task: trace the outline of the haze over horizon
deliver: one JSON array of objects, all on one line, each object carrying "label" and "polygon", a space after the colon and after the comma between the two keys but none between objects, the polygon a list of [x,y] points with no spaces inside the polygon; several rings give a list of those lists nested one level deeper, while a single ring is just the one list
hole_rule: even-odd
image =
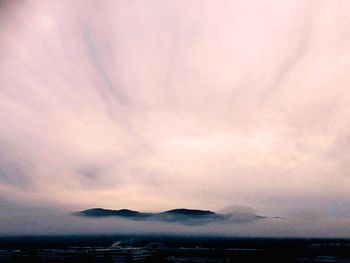
[{"label": "haze over horizon", "polygon": [[[247,1],[241,0],[117,1],[69,0],[57,1],[32,0],[28,1],[1,1],[0,9],[0,212],[5,209],[8,219],[23,207],[58,208],[68,211],[98,207],[115,209],[126,208],[143,211],[159,211],[181,207],[218,211],[226,207],[243,207],[267,216],[333,217],[343,221],[339,226],[346,226],[350,217],[350,73],[350,1]],[[350,228],[344,232],[350,236]]]}]

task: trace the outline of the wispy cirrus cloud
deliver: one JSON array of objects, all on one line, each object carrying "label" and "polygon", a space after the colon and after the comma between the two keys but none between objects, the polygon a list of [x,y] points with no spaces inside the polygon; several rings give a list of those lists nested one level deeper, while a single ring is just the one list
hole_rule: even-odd
[{"label": "wispy cirrus cloud", "polygon": [[231,204],[251,206],[271,214],[281,214],[311,206],[334,213],[335,204],[341,202],[345,205],[350,204],[348,167],[350,122],[348,66],[350,62],[347,1],[323,2],[291,2],[201,1],[106,1],[99,3],[92,1],[29,1],[21,5],[10,1],[1,7],[0,46],[0,140],[6,144],[0,144],[0,195],[34,203],[57,204],[71,204],[82,206],[127,207],[144,210],[158,210],[186,206],[216,210]]}]

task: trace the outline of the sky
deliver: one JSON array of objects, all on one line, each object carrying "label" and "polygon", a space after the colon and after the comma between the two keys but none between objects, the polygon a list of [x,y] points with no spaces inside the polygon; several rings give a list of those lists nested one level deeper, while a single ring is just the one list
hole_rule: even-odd
[{"label": "sky", "polygon": [[314,1],[176,0],[128,1],[58,0],[48,1],[40,0],[18,1],[0,1],[0,203],[22,206],[85,208],[95,207],[126,208],[144,211],[158,211],[181,207],[218,210],[231,206],[248,207],[262,215],[277,216],[314,214],[330,215],[341,218],[350,216],[350,24],[349,1]]}]

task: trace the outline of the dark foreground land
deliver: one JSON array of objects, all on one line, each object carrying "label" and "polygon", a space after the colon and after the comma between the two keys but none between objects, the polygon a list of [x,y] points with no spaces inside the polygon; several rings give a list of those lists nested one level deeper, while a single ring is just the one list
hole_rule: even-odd
[{"label": "dark foreground land", "polygon": [[240,262],[350,262],[350,240],[342,239],[291,239],[269,238],[235,238],[219,237],[175,236],[125,235],[115,235],[93,236],[47,236],[25,237],[0,237],[0,262],[16,263],[21,262],[41,263],[50,262],[85,262],[89,263],[98,262],[189,262],[193,263]]}]

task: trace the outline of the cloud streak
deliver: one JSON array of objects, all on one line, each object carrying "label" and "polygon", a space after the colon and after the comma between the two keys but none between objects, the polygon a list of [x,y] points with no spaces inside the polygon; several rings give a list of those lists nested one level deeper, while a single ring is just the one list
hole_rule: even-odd
[{"label": "cloud streak", "polygon": [[347,1],[287,2],[265,1],[261,2],[231,1],[106,1],[98,4],[94,1],[44,1],[38,0],[19,5],[13,1],[1,6],[0,33],[0,196],[26,203],[60,206],[127,208],[138,210],[156,211],[179,207],[217,210],[229,205],[252,206],[263,215],[286,215],[294,211],[307,209],[345,216],[350,214],[345,208],[350,205],[350,179],[348,175],[350,118],[349,37],[350,16],[344,11],[349,7]]}]

